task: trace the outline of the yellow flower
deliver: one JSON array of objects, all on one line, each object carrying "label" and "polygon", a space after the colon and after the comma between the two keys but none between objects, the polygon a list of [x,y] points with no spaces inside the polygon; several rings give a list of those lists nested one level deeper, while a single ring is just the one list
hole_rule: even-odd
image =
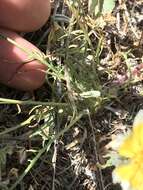
[{"label": "yellow flower", "polygon": [[121,159],[122,157],[122,162],[120,162],[120,164],[116,166],[113,172],[113,182],[116,183],[120,183],[123,189],[124,190],[143,190],[143,110],[140,110],[136,116],[133,125],[133,129],[131,133],[126,137],[120,145],[118,149],[118,153],[120,157]]}]

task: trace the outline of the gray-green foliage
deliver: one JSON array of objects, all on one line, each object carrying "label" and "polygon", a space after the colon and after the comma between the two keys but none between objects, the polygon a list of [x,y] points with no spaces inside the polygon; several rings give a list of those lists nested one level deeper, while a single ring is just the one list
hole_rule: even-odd
[{"label": "gray-green foliage", "polygon": [[114,10],[115,4],[115,0],[89,0],[88,6],[88,10],[90,14],[97,16],[101,15],[101,14],[105,15],[104,14],[112,12],[113,8]]},{"label": "gray-green foliage", "polygon": [[6,147],[0,149],[0,170],[2,170],[5,166],[6,162],[6,158],[7,154],[11,155],[12,153],[12,148],[13,150],[12,146],[9,145],[5,146]]}]

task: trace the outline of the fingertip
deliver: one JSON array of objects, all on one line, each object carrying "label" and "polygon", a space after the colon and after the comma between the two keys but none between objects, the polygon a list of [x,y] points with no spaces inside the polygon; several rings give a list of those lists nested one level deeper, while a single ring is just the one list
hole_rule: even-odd
[{"label": "fingertip", "polygon": [[34,69],[35,70],[30,70],[26,72],[22,71],[17,72],[7,83],[7,86],[17,89],[24,91],[28,91],[35,90],[41,87],[43,84],[45,80],[45,70],[37,69],[38,70]]}]

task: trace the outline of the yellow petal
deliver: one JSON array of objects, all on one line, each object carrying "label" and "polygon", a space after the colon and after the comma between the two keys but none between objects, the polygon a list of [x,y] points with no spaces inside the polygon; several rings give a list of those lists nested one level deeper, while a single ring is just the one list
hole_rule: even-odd
[{"label": "yellow petal", "polygon": [[119,177],[121,180],[130,182],[134,177],[136,173],[136,172],[138,169],[138,165],[137,165],[133,163],[128,163],[130,164],[127,164],[116,167],[114,171],[117,176],[119,176]]},{"label": "yellow petal", "polygon": [[143,110],[140,110],[137,114],[134,120],[133,127],[133,131],[129,135],[123,142],[119,148],[119,154],[122,156],[129,158],[131,158],[143,150]]},{"label": "yellow petal", "polygon": [[119,152],[120,155],[127,158],[131,158],[135,156],[137,152],[138,153],[140,151],[140,147],[138,143],[138,141],[134,134],[130,134],[123,142],[119,148],[118,152]]},{"label": "yellow petal", "polygon": [[137,140],[139,145],[143,150],[143,110],[140,110],[137,114],[134,120],[133,126],[133,130],[134,138],[136,138],[136,142]]},{"label": "yellow petal", "polygon": [[131,181],[131,186],[136,189],[139,190],[143,190],[143,172],[140,168],[137,172],[136,170],[136,174],[135,172],[134,177]]},{"label": "yellow petal", "polygon": [[116,175],[118,180],[119,181],[115,181],[121,183],[121,186],[126,183],[127,185],[128,183],[129,189],[139,190],[143,190],[143,168],[142,161],[141,159],[141,163],[138,163],[133,161],[128,163],[129,164],[122,165],[118,167],[114,170],[114,175]]}]

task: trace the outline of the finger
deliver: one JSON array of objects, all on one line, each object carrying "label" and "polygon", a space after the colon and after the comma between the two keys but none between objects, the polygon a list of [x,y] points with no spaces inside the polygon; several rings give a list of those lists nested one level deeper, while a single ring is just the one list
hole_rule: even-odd
[{"label": "finger", "polygon": [[47,21],[50,14],[50,0],[0,0],[0,26],[6,28],[17,31],[21,31],[25,32],[37,30],[38,29]]},{"label": "finger", "polygon": [[[36,60],[30,61],[29,62],[24,64],[29,59],[26,53],[25,53],[20,49],[7,41],[1,38],[0,43],[0,82],[9,86],[12,87],[23,90],[33,90],[39,88],[44,82],[45,78],[45,74],[47,67]],[[30,51],[36,50],[40,51],[33,45],[29,42],[24,39],[14,32],[12,32],[8,30],[0,29],[0,33],[5,35],[9,37],[23,47],[28,49]]]}]

